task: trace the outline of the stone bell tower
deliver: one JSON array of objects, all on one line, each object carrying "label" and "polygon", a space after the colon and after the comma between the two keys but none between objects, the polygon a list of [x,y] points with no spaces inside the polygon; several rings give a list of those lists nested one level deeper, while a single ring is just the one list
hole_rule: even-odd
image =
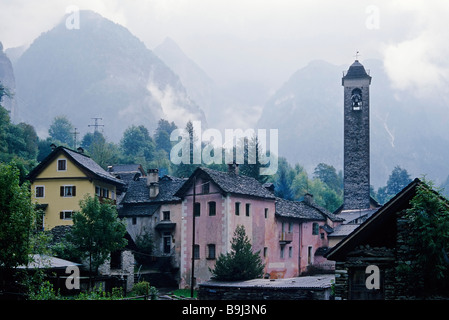
[{"label": "stone bell tower", "polygon": [[356,59],[342,78],[342,84],[344,87],[344,203],[343,210],[370,209],[370,148],[369,101],[369,87],[371,83],[371,77],[366,71],[362,64]]}]

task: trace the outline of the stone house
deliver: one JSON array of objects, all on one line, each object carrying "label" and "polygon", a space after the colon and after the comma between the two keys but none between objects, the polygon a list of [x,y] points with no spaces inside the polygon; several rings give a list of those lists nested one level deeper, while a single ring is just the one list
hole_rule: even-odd
[{"label": "stone house", "polygon": [[181,250],[181,239],[180,235],[181,221],[181,199],[174,194],[186,180],[166,175],[160,178],[157,169],[150,169],[146,176],[136,175],[128,181],[128,187],[126,193],[121,200],[119,204],[119,217],[126,220],[127,231],[132,241],[137,244],[139,237],[149,235],[153,244],[153,248],[152,252],[141,252],[138,248],[139,253],[147,254],[153,261],[160,260],[167,260],[173,269],[179,269],[179,258]]},{"label": "stone house", "polygon": [[[407,298],[407,283],[398,272],[398,266],[404,263],[411,264],[414,258],[409,255],[410,248],[405,240],[408,235],[408,220],[404,218],[404,211],[410,207],[410,200],[415,196],[417,185],[424,185],[419,179],[415,179],[399,193],[379,209],[369,218],[350,234],[324,255],[327,259],[336,261],[335,280],[335,299],[346,300],[395,299]],[[378,289],[367,285],[367,278],[375,272],[369,271],[368,266],[374,266],[378,268]],[[445,198],[443,201],[449,204]]]}]

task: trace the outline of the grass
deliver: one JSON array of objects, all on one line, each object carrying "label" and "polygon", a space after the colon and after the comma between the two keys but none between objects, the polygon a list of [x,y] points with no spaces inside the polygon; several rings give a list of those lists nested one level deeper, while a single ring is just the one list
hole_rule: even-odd
[{"label": "grass", "polygon": [[[191,290],[189,289],[177,289],[172,292],[173,295],[177,296],[190,298],[191,296]],[[198,291],[194,290],[194,298],[197,298],[197,292]]]}]

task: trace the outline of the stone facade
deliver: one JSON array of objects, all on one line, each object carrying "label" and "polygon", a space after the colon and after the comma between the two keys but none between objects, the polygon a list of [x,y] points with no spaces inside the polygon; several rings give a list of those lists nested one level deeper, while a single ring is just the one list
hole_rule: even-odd
[{"label": "stone facade", "polygon": [[[370,128],[369,123],[369,87],[371,80],[371,76],[367,75],[363,66],[357,60],[349,69],[347,73],[343,78],[342,83],[344,87],[344,210],[363,209],[368,209],[370,206],[370,146],[369,132]],[[358,101],[359,97],[362,101]]]}]

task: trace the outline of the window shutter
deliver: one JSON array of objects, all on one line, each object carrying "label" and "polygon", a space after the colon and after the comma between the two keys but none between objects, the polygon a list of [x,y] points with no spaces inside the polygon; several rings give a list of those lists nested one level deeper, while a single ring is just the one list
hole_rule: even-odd
[{"label": "window shutter", "polygon": [[64,212],[61,211],[60,214],[60,218],[61,220],[64,219]]},{"label": "window shutter", "polygon": [[73,186],[72,189],[72,196],[76,196],[76,186]]},{"label": "window shutter", "polygon": [[61,186],[60,189],[60,196],[63,197],[64,195],[64,186]]}]

